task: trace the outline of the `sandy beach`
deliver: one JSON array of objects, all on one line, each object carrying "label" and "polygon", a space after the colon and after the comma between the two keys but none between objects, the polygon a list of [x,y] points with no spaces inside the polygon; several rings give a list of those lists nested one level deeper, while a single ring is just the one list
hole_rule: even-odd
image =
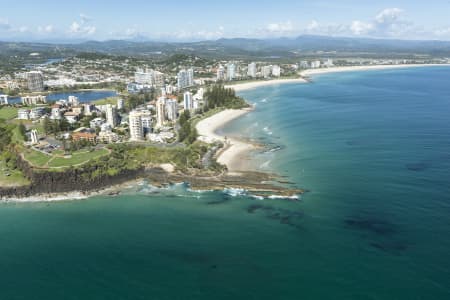
[{"label": "sandy beach", "polygon": [[312,69],[306,70],[300,73],[301,76],[306,77],[313,75],[317,75],[331,73],[347,72],[362,71],[393,69],[400,69],[411,68],[424,67],[441,66],[446,67],[450,66],[450,64],[412,64],[406,65],[384,65],[362,66],[354,66],[334,67],[328,68]]},{"label": "sandy beach", "polygon": [[[203,120],[198,123],[196,127],[199,135],[199,140],[209,143],[216,141],[227,142],[225,148],[218,156],[218,162],[227,166],[228,170],[232,172],[243,171],[247,169],[248,165],[247,159],[249,151],[256,149],[256,146],[244,141],[238,140],[234,138],[227,138],[226,141],[224,136],[219,135],[216,131],[226,125],[227,123],[248,113],[251,109],[235,110],[228,109]],[[230,85],[225,87],[232,88],[237,92],[247,90],[255,89],[260,87],[283,84],[294,83],[304,84],[309,82],[304,77],[308,77],[314,75],[343,72],[364,71],[390,69],[397,69],[417,67],[444,66],[448,67],[450,64],[413,64],[409,65],[384,65],[362,66],[334,67],[329,68],[313,69],[307,70],[300,73],[302,78],[288,79],[278,79],[259,81]]]},{"label": "sandy beach", "polygon": [[199,122],[196,126],[199,136],[199,140],[209,143],[220,141],[226,144],[225,149],[220,152],[217,161],[222,164],[226,165],[229,171],[234,172],[246,170],[245,163],[249,151],[256,149],[256,146],[246,142],[233,138],[221,136],[216,131],[221,128],[227,123],[240,117],[251,111],[253,109],[243,109],[237,110],[231,109],[227,109],[216,114]]},{"label": "sandy beach", "polygon": [[426,67],[439,66],[446,67],[450,66],[450,64],[410,64],[408,65],[383,65],[361,66],[350,66],[336,67],[315,69],[311,69],[300,72],[299,74],[302,78],[286,79],[279,79],[265,80],[243,83],[232,84],[225,86],[228,88],[233,88],[237,92],[254,89],[267,86],[275,85],[292,83],[296,83],[303,84],[309,82],[304,78],[314,75],[318,75],[330,73],[348,72],[361,71],[380,70],[389,69],[402,69],[409,68]]},{"label": "sandy beach", "polygon": [[260,87],[274,85],[290,83],[307,83],[306,79],[300,78],[295,78],[293,79],[277,79],[251,82],[238,84],[230,85],[226,86],[226,88],[232,88],[237,92],[246,90],[253,89]]}]

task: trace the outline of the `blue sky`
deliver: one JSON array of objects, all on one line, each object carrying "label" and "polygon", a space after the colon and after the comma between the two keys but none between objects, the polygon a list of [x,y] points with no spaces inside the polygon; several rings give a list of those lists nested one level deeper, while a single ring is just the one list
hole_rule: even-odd
[{"label": "blue sky", "polygon": [[267,38],[284,36],[289,37],[305,34],[386,38],[450,40],[450,0],[435,0],[431,1],[405,0],[392,1],[380,0],[375,1],[363,0],[319,0],[313,1],[289,0],[246,0],[228,0],[224,1],[190,0],[183,1],[93,0],[61,1],[37,0],[0,0],[0,40],[88,40],[128,39],[143,37],[155,40],[180,40],[185,41],[237,37]]}]

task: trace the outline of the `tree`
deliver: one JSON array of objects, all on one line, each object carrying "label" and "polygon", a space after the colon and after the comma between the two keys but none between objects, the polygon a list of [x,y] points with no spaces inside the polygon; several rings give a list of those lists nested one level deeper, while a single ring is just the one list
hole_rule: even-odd
[{"label": "tree", "polygon": [[43,121],[43,129],[46,136],[50,133],[52,132],[52,125],[48,118],[49,117],[45,117]]},{"label": "tree", "polygon": [[18,127],[19,131],[21,135],[24,139],[26,141],[27,141],[27,137],[26,133],[27,131],[25,125],[21,122]]},{"label": "tree", "polygon": [[206,104],[205,111],[219,107],[236,108],[243,108],[248,106],[244,99],[240,98],[241,97],[236,96],[234,89],[230,88],[226,88],[221,84],[217,84],[210,87],[206,90],[205,94]]}]

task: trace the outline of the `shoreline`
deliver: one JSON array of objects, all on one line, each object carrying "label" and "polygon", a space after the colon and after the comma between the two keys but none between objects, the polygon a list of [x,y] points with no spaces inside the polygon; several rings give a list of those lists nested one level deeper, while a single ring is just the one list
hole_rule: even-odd
[{"label": "shoreline", "polygon": [[199,136],[198,140],[208,143],[220,142],[224,144],[224,147],[217,156],[217,162],[227,166],[229,174],[238,173],[241,171],[249,171],[242,168],[249,152],[257,149],[256,145],[231,137],[222,136],[216,132],[230,122],[245,115],[253,110],[253,108],[246,108],[244,109],[227,109],[220,112],[197,123],[196,128]]},{"label": "shoreline", "polygon": [[261,87],[293,83],[299,83],[304,84],[309,82],[307,79],[309,76],[320,75],[331,73],[352,72],[365,71],[380,70],[399,69],[403,69],[425,67],[450,67],[450,64],[405,64],[401,65],[378,65],[356,66],[347,66],[326,68],[314,69],[310,69],[302,71],[298,74],[302,77],[296,78],[282,79],[262,80],[244,83],[230,84],[224,87],[229,88],[233,88],[237,92],[255,89]]},{"label": "shoreline", "polygon": [[58,202],[78,200],[84,200],[92,197],[106,195],[115,195],[119,192],[128,187],[137,185],[143,179],[139,178],[124,182],[119,184],[106,187],[101,189],[97,191],[86,191],[88,192],[76,191],[67,192],[44,194],[37,194],[32,196],[24,197],[18,197],[4,198],[0,197],[0,203],[37,203],[54,202]]},{"label": "shoreline", "polygon": [[[248,167],[248,156],[251,151],[258,148],[251,143],[233,138],[222,136],[216,132],[232,121],[243,116],[254,109],[254,106],[250,109],[244,109],[238,110],[228,109],[220,112],[199,122],[196,127],[199,137],[198,139],[207,143],[212,143],[216,140],[226,144],[217,157],[218,162],[227,166],[230,175],[237,174],[240,172],[249,171],[244,167]],[[306,79],[310,76],[334,73],[379,70],[415,68],[422,67],[449,67],[450,64],[411,64],[409,65],[383,65],[361,66],[352,66],[336,67],[306,70],[299,73],[300,78],[278,79],[232,84],[225,86],[227,88],[232,88],[237,92],[255,89],[261,87],[293,83],[305,84],[311,82]]]},{"label": "shoreline", "polygon": [[[226,165],[228,170],[225,175],[232,177],[239,178],[251,171],[248,165],[250,151],[258,150],[258,146],[247,141],[241,139],[230,137],[226,137],[216,132],[232,121],[243,116],[252,111],[254,107],[242,109],[227,109],[220,112],[198,122],[196,126],[199,135],[198,139],[208,143],[212,143],[217,141],[225,144],[224,148],[217,154],[217,161],[222,164]],[[0,198],[0,202],[6,203],[11,202],[47,202],[77,200],[81,200],[96,196],[107,195],[115,196],[117,192],[128,186],[138,185],[144,178],[139,178],[116,185],[108,186],[97,191],[85,192],[80,191],[46,194],[36,194],[35,196],[25,197]],[[318,75],[330,73],[390,69],[397,69],[417,67],[434,67],[439,66],[446,67],[450,66],[450,64],[420,64],[415,65],[387,65],[365,66],[339,67],[309,70],[299,73],[303,76]],[[265,86],[293,83],[299,83],[303,84],[309,82],[304,78],[299,78],[295,79],[281,79],[265,81],[260,81],[226,86],[233,88],[237,91],[243,91]]]},{"label": "shoreline", "polygon": [[226,88],[232,88],[237,92],[253,89],[260,87],[275,85],[281,84],[294,83],[305,83],[309,82],[305,79],[300,77],[300,78],[277,79],[267,80],[256,81],[252,82],[243,83],[231,84],[224,87]]},{"label": "shoreline", "polygon": [[450,64],[401,64],[399,65],[379,65],[357,66],[347,66],[326,68],[314,69],[309,69],[301,72],[300,75],[306,77],[315,75],[319,75],[332,73],[351,72],[366,71],[379,70],[402,69],[416,68],[427,67],[449,67]]}]

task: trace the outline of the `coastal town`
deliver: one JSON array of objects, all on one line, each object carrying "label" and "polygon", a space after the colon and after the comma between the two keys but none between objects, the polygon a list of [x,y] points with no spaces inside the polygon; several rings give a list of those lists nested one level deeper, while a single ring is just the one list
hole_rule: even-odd
[{"label": "coastal town", "polygon": [[[156,160],[154,155],[149,159],[141,153],[134,157],[135,164],[131,168],[162,166],[167,172],[181,171],[185,173],[220,174],[227,170],[235,174],[242,174],[244,157],[259,147],[230,137],[226,138],[214,133],[219,127],[251,110],[245,100],[237,96],[234,92],[266,85],[284,83],[308,83],[311,75],[330,72],[376,68],[390,68],[449,63],[448,59],[419,60],[365,59],[334,60],[330,58],[305,60],[295,63],[278,64],[261,61],[231,61],[203,60],[197,57],[176,56],[163,63],[145,64],[138,60],[131,58],[119,61],[113,56],[84,55],[33,66],[28,70],[0,75],[0,88],[4,91],[0,96],[0,118],[11,133],[8,144],[4,143],[0,179],[4,186],[17,186],[29,184],[29,180],[20,169],[17,160],[24,160],[33,170],[63,171],[79,167],[83,168],[115,153],[119,147],[146,149],[153,149],[156,155],[172,151],[173,158]],[[129,169],[130,165],[105,169],[103,175],[113,175]],[[190,149],[188,160],[183,149]],[[107,97],[102,97],[103,92],[109,93]]]},{"label": "coastal town", "polygon": [[[7,94],[0,94],[0,106],[7,107],[4,111],[14,111],[16,121],[25,125],[27,129],[26,139],[28,144],[34,147],[44,147],[52,144],[46,138],[53,129],[60,127],[56,131],[59,141],[64,140],[83,141],[96,144],[126,142],[174,143],[178,135],[177,121],[184,112],[188,112],[191,117],[202,114],[207,106],[205,92],[208,86],[225,83],[238,89],[244,84],[280,79],[301,79],[300,73],[313,74],[340,67],[401,66],[419,64],[446,64],[450,60],[438,59],[430,61],[404,60],[342,60],[336,61],[332,59],[301,61],[296,64],[275,65],[261,62],[225,61],[209,63],[199,67],[177,65],[174,72],[168,73],[169,66],[161,67],[157,70],[146,66],[135,67],[126,60],[122,63],[106,58],[96,59],[83,57],[37,66],[31,71],[0,75],[0,87]],[[56,94],[58,89],[73,90],[75,93],[83,87],[110,83],[116,90],[113,97],[88,101],[66,93],[67,98],[50,101],[46,96],[54,90]]]}]

